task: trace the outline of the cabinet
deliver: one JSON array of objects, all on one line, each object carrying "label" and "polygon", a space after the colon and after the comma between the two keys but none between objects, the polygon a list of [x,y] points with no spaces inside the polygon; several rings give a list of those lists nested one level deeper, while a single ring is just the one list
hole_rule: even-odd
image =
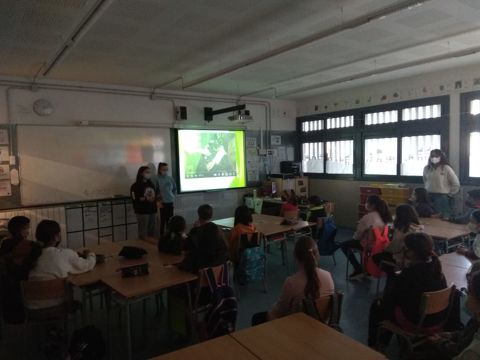
[{"label": "cabinet", "polygon": [[392,214],[396,213],[395,212],[395,208],[401,204],[407,203],[410,196],[411,191],[408,187],[396,184],[370,184],[372,185],[360,187],[360,200],[358,208],[358,217],[361,218],[366,212],[365,208],[365,204],[367,199],[370,195],[377,195],[387,202],[388,205]]}]

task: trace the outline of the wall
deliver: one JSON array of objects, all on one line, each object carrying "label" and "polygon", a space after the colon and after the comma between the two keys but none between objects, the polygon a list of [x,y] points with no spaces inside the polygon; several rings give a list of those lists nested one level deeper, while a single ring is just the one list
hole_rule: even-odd
[{"label": "wall", "polygon": [[[380,83],[331,92],[300,100],[297,103],[297,113],[301,116],[356,108],[441,95],[450,95],[450,113],[449,158],[450,162],[457,173],[459,172],[460,152],[460,93],[469,91],[480,90],[480,66],[471,66],[451,69],[447,71],[434,72],[419,76],[396,79]],[[359,187],[365,183],[354,181],[310,179],[311,193],[325,194],[326,198],[337,201],[336,213],[339,225],[354,227],[357,219],[356,213],[359,197]],[[466,186],[456,200],[457,208],[461,210],[464,193],[470,188]]]},{"label": "wall", "polygon": [[[162,92],[168,99],[150,99],[149,89],[125,87],[120,89],[102,85],[63,83],[58,85],[59,89],[40,89],[32,92],[29,88],[8,87],[0,85],[0,124],[68,125],[75,126],[83,122],[95,122],[107,126],[153,126],[171,127],[178,126],[205,126],[213,128],[221,126],[233,126],[227,118],[230,114],[217,115],[209,125],[203,121],[203,108],[209,106],[215,109],[235,105],[238,99],[228,96],[182,92]],[[248,130],[262,130],[265,147],[267,142],[265,131],[269,125],[266,110],[266,103],[271,107],[271,131],[291,132],[295,130],[296,104],[292,101],[254,99],[250,98],[245,101],[255,120],[246,126]],[[186,216],[188,222],[192,222],[196,216],[196,208],[199,204],[207,202],[213,205],[218,216],[226,216],[232,214],[235,207],[241,202],[243,194],[249,190],[234,190],[218,192],[183,195],[179,196],[177,207],[182,215]],[[47,99],[54,105],[54,112],[51,116],[40,117],[33,112],[33,103],[38,99]],[[188,121],[175,122],[173,106],[187,106]],[[97,87],[97,92],[83,91],[80,87]],[[115,90],[124,92],[124,94],[116,94],[106,93]],[[248,104],[249,101],[260,101],[265,103]]]}]

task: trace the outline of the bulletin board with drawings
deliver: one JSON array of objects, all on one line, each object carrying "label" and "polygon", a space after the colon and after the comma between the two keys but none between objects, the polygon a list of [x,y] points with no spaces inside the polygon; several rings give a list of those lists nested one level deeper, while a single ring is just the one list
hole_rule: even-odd
[{"label": "bulletin board with drawings", "polygon": [[[280,172],[280,161],[292,161],[295,159],[296,135],[296,131],[274,131],[270,132],[270,148],[274,152],[266,156],[258,156],[258,150],[261,144],[259,131],[246,131],[246,146],[247,178],[247,182],[249,186],[257,185],[259,181],[265,180],[267,173],[275,174]],[[266,149],[266,142],[264,138],[264,146]]]},{"label": "bulletin board with drawings", "polygon": [[66,225],[67,243],[69,248],[76,248],[93,246],[103,242],[114,242],[123,241],[129,239],[137,239],[137,229],[136,218],[130,198],[126,197],[125,198],[107,199],[81,203],[76,203],[65,206]]},{"label": "bulletin board with drawings", "polygon": [[20,191],[18,174],[17,153],[17,146],[14,134],[15,128],[8,125],[2,125],[0,128],[0,209],[6,209],[18,207],[20,204]]}]

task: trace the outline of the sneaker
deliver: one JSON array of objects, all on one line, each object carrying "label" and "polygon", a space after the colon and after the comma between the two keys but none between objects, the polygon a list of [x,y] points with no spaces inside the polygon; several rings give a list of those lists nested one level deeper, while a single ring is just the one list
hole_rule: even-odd
[{"label": "sneaker", "polygon": [[365,275],[363,272],[355,272],[349,275],[349,280],[359,280],[357,281],[362,280]]}]

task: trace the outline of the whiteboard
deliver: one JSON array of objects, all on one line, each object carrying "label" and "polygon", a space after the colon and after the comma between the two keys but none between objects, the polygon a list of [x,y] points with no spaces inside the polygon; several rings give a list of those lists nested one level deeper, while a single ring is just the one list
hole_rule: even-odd
[{"label": "whiteboard", "polygon": [[139,166],[171,161],[170,138],[170,129],[164,128],[85,127],[51,126],[38,126],[22,125],[17,127],[17,137],[20,174],[21,204],[25,206],[89,200],[112,197],[116,195],[129,195],[129,189],[135,178]]}]

